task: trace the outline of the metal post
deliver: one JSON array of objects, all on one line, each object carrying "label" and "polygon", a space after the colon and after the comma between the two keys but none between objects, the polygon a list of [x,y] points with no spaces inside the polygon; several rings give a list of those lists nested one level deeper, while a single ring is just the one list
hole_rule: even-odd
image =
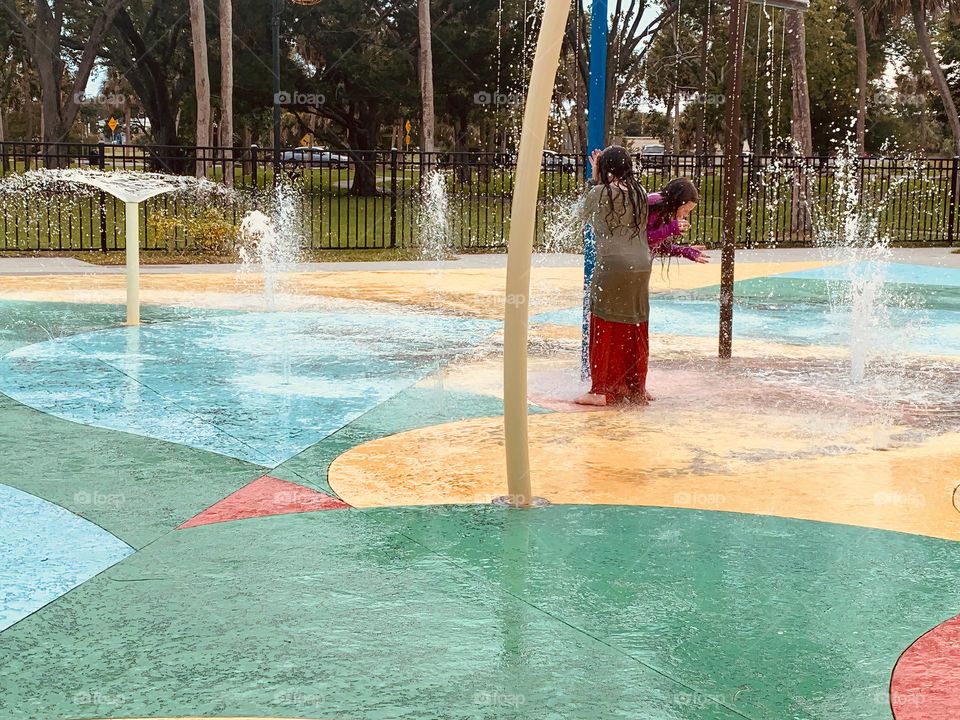
[{"label": "metal post", "polygon": [[[603,149],[606,144],[606,110],[607,90],[606,85],[608,37],[608,0],[594,0],[591,24],[591,39],[588,90],[588,133],[586,153],[588,157],[595,149]],[[589,292],[596,259],[596,249],[591,227],[585,231],[584,254],[584,283],[581,354],[581,373],[583,378],[588,378],[590,374],[589,359]],[[590,178],[591,167],[588,159],[586,166],[586,177]]]},{"label": "metal post", "polygon": [[[102,190],[99,194],[100,228],[100,234],[101,252],[107,252],[107,234],[106,211],[106,195]],[[105,171],[105,144],[102,142],[98,142],[98,167],[100,171]]]},{"label": "metal post", "polygon": [[754,175],[756,171],[755,162],[756,155],[752,150],[747,155],[746,189],[744,195],[746,205],[745,210],[745,225],[742,234],[747,248],[753,248],[754,216],[754,205],[752,200],[754,187]]},{"label": "metal post", "polygon": [[397,177],[398,169],[398,152],[397,148],[392,148],[391,153],[391,183],[390,206],[390,247],[395,249],[397,241],[397,225],[398,191]]},{"label": "metal post", "polygon": [[957,206],[960,202],[960,156],[953,157],[949,197],[948,229],[947,240],[949,244],[953,245],[956,235]]},{"label": "metal post", "polygon": [[504,331],[504,423],[506,463],[509,495],[500,501],[515,507],[530,507],[537,504],[531,489],[528,435],[527,367],[530,277],[536,218],[536,200],[538,196],[549,112],[559,63],[561,47],[570,7],[569,0],[545,0],[543,16],[526,100],[512,203],[507,265]]},{"label": "metal post", "polygon": [[126,232],[125,237],[127,281],[127,326],[136,326],[140,325],[139,272],[139,203],[129,202],[125,204],[125,220]]},{"label": "metal post", "polygon": [[741,100],[743,45],[743,19],[746,8],[746,0],[734,0],[731,4],[728,35],[731,50],[726,70],[726,87],[728,95],[726,106],[727,135],[725,140],[724,175],[722,191],[723,205],[719,349],[719,358],[724,359],[732,358],[734,284],[735,274],[735,251],[737,227],[737,206],[742,171],[741,162]]},{"label": "metal post", "polygon": [[280,72],[280,26],[281,0],[273,0],[272,13],[272,33],[273,87],[274,91],[273,114],[273,158],[274,184],[278,181],[281,157],[281,107],[280,103],[281,97]]}]

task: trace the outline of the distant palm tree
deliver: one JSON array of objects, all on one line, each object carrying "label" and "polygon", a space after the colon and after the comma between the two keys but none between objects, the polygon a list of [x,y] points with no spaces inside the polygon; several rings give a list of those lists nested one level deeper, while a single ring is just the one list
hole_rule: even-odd
[{"label": "distant palm tree", "polygon": [[196,177],[205,177],[207,164],[203,153],[207,153],[211,142],[211,97],[206,30],[205,9],[203,0],[189,0],[193,50],[197,109],[196,118],[196,144],[198,148],[196,170]]},{"label": "distant palm tree", "polygon": [[920,49],[938,92],[941,97],[954,140],[955,153],[960,156],[960,117],[939,58],[930,38],[927,22],[929,18],[937,18],[947,11],[955,13],[960,12],[960,0],[872,0],[866,7],[865,17],[872,33],[876,35],[893,26],[909,14],[912,18]]},{"label": "distant palm tree", "polygon": [[858,95],[856,133],[858,152],[863,155],[865,148],[866,114],[868,84],[867,49],[863,0],[846,0],[852,15],[857,47]]},{"label": "distant palm tree", "polygon": [[425,153],[432,153],[435,149],[435,110],[432,43],[432,25],[430,0],[419,0],[418,7],[419,53],[418,63],[422,106],[422,143],[421,151]]},{"label": "distant palm tree", "polygon": [[233,105],[234,83],[233,20],[233,11],[232,0],[220,0],[219,9],[220,33],[221,71],[221,107],[220,130],[220,146],[224,148],[224,181],[229,188],[234,186],[234,166],[232,160],[232,149],[234,145],[234,126]]}]

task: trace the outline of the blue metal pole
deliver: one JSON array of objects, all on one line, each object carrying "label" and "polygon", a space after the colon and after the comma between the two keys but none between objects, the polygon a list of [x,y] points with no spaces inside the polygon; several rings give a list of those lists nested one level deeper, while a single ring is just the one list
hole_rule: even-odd
[{"label": "blue metal pole", "polygon": [[[594,149],[603,149],[606,145],[606,108],[607,90],[606,85],[608,34],[608,0],[594,0],[592,8],[591,35],[588,89],[588,105],[587,160]],[[585,234],[584,253],[584,289],[581,357],[583,378],[588,378],[590,374],[589,357],[589,291],[596,258],[596,250],[592,229],[588,227]],[[587,177],[590,178],[590,165],[587,161]]]}]

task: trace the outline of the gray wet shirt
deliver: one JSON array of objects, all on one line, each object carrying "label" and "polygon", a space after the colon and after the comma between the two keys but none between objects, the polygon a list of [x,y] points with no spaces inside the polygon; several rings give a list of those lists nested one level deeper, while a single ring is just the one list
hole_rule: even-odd
[{"label": "gray wet shirt", "polygon": [[651,269],[651,255],[647,240],[646,215],[647,200],[645,196],[638,198],[639,208],[643,214],[638,229],[631,204],[622,189],[611,187],[613,198],[613,217],[609,217],[611,201],[604,186],[594,186],[586,195],[582,212],[583,219],[592,226],[597,252],[597,257],[590,290],[590,309],[593,314],[607,321],[632,324],[649,322],[649,284]]}]

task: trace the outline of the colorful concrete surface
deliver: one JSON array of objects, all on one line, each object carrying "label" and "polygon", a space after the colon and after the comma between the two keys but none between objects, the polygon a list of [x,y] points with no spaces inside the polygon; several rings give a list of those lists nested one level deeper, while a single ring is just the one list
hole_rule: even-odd
[{"label": "colorful concrete surface", "polygon": [[218,523],[276,515],[331,510],[348,509],[348,505],[327,494],[270,476],[264,476],[243,487],[181,525],[178,529],[182,529]]},{"label": "colorful concrete surface", "polygon": [[[304,273],[285,276],[284,284],[288,292],[284,302],[291,308],[308,309],[315,298],[338,298],[360,303],[378,302],[491,319],[502,319],[505,269],[445,269],[441,272],[405,271]],[[254,310],[265,307],[262,275],[211,274],[143,275],[142,280],[142,300],[145,304]],[[35,277],[0,276],[0,297],[12,300],[83,303],[124,302],[125,282],[121,276],[89,275],[48,275]],[[535,313],[577,306],[582,290],[582,269],[575,267],[534,267],[531,274],[531,310]],[[650,285],[654,293],[708,286],[719,283],[719,264],[697,265],[688,263],[654,271]],[[746,263],[738,267],[738,278],[743,279],[824,267],[825,262]]]},{"label": "colorful concrete surface", "polygon": [[[960,479],[960,433],[945,436],[912,448],[875,450],[873,428],[858,428],[839,435],[836,427],[815,425],[808,417],[774,413],[747,418],[725,413],[676,413],[669,424],[658,420],[656,410],[552,414],[530,418],[532,481],[535,493],[555,503],[572,504],[592,503],[696,508],[845,523],[960,540],[960,517],[951,500]],[[501,418],[490,418],[437,426],[369,442],[342,454],[330,468],[330,483],[338,496],[359,508],[439,504],[486,503],[501,494],[506,485]],[[416,455],[405,454],[403,448],[417,447]]]},{"label": "colorful concrete surface", "polygon": [[[133,549],[101,528],[54,504],[0,483],[0,617],[0,631],[21,620],[33,612],[131,554]],[[89,496],[88,502],[110,502],[117,499],[109,496]]]},{"label": "colorful concrete surface", "polygon": [[[735,340],[748,339],[812,345],[847,345],[854,322],[861,322],[848,310],[837,310],[827,300],[842,298],[845,292],[840,284],[865,273],[887,279],[881,289],[863,288],[864,293],[877,292],[887,307],[880,317],[881,325],[860,330],[877,336],[864,338],[899,351],[919,354],[960,356],[960,323],[956,320],[960,305],[960,269],[938,268],[890,263],[848,263],[803,270],[794,270],[770,276],[740,280],[737,285],[734,332]],[[653,296],[651,303],[652,326],[672,335],[715,337],[717,332],[719,285]],[[533,316],[533,322],[581,327],[580,305]]]},{"label": "colorful concrete surface", "polygon": [[891,679],[890,692],[892,709],[896,720],[924,720],[928,718],[960,718],[960,615],[947,621],[926,633],[908,648],[899,659]]},{"label": "colorful concrete surface", "polygon": [[493,329],[491,322],[441,316],[292,313],[250,314],[96,331],[18,348],[0,359],[0,391],[26,405],[83,424],[139,434],[272,467],[298,453],[455,357],[476,347]]},{"label": "colorful concrete surface", "polygon": [[[714,338],[673,335],[666,313],[656,317],[651,382],[660,399],[645,411],[568,413],[531,408],[535,489],[559,504],[529,514],[490,507],[489,498],[503,494],[499,336],[485,320],[486,337],[453,347],[469,322],[439,333],[426,323],[419,333],[392,322],[427,308],[460,321],[496,318],[502,301],[502,270],[466,270],[453,273],[355,272],[298,275],[300,321],[351,312],[372,318],[354,338],[344,326],[298,328],[314,337],[280,346],[284,333],[252,332],[258,342],[351,368],[342,374],[310,364],[309,380],[333,373],[342,383],[311,384],[302,376],[284,395],[287,436],[256,413],[217,412],[209,419],[219,427],[245,427],[270,456],[250,462],[176,442],[67,421],[0,396],[1,481],[74,511],[136,547],[138,551],[0,633],[0,718],[83,720],[141,717],[460,718],[593,718],[801,720],[890,718],[890,675],[905,649],[910,688],[934,686],[948,704],[955,695],[934,677],[953,656],[917,639],[960,611],[960,513],[954,506],[960,445],[956,358],[923,356],[904,363],[905,383],[846,389],[845,350],[836,346],[775,342],[776,337],[737,340],[737,362],[716,363]],[[87,301],[121,296],[115,278],[75,278],[1,284],[0,296],[46,297],[60,291],[75,303],[0,303],[0,346],[25,362],[36,343],[61,339],[133,376],[148,365],[189,403],[205,395],[246,394],[264,378],[220,388],[258,360],[221,367],[183,389],[194,356],[257,354],[236,335],[227,344],[212,331],[127,352],[124,329],[100,346],[111,308]],[[149,302],[175,299],[179,309],[146,306],[158,338],[174,338],[182,325],[254,327],[253,301],[232,276],[166,276],[150,279]],[[307,397],[337,399],[345,386],[378,378],[378,366],[355,362],[350,343],[396,348],[386,366],[421,368],[313,441],[296,437],[317,425],[286,411]],[[531,392],[564,403],[576,392],[577,328],[547,323],[531,332]],[[541,313],[574,305],[580,288],[576,268],[541,268],[534,272],[533,307]],[[694,297],[717,280],[717,267],[674,266],[657,284]],[[741,265],[744,292],[760,295],[771,272],[806,273],[822,264]],[[123,495],[119,503],[84,502],[85,494]]]},{"label": "colorful concrete surface", "polygon": [[[335,718],[636,718],[638,709],[654,720],[825,718],[844,720],[887,717],[889,674],[900,653],[959,599],[954,580],[960,570],[960,546],[950,542],[852,527],[718,513],[627,507],[557,507],[522,515],[484,506],[289,515],[207,526],[171,533],[0,636],[0,652],[15,658],[16,684],[0,677],[0,717],[49,718],[224,716]],[[51,655],[44,643],[56,633],[57,652]]]}]

